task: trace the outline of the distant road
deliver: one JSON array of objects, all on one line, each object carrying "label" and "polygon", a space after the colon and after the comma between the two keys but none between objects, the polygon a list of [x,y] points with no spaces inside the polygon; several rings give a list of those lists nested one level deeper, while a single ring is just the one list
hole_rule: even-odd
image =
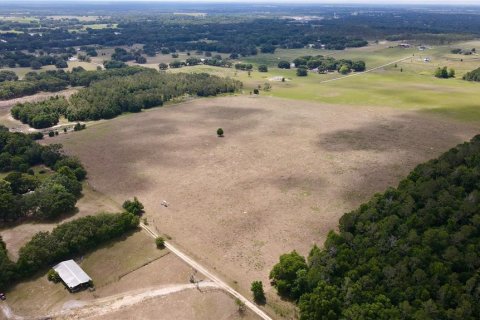
[{"label": "distant road", "polygon": [[401,62],[408,59],[412,58],[412,56],[408,56],[408,57],[403,58],[386,64],[361,72],[354,73],[344,76],[332,79],[320,81],[319,83],[326,83],[335,81],[351,77],[357,76],[374,71],[385,67],[396,63]]},{"label": "distant road", "polygon": [[[196,270],[208,277],[211,280],[218,285],[218,287],[223,289],[230,294],[241,301],[250,309],[254,312],[260,317],[265,320],[272,320],[267,314],[246,298],[238,292],[232,288],[226,283],[210,272],[205,268],[197,262],[176,248],[171,244],[165,241],[165,246],[172,252]],[[140,227],[144,229],[148,234],[154,238],[157,238],[159,235],[142,223],[140,223]]]}]

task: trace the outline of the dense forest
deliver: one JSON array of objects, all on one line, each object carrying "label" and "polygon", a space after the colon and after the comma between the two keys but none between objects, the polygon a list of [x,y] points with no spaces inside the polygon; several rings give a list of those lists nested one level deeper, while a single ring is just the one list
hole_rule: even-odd
[{"label": "dense forest", "polygon": [[57,123],[60,115],[64,116],[70,121],[80,121],[104,119],[110,119],[124,112],[136,112],[156,106],[160,106],[171,99],[185,95],[206,96],[212,96],[223,93],[231,93],[241,88],[241,82],[235,80],[202,73],[198,74],[194,73],[190,74],[183,73],[173,74],[158,72],[152,69],[143,69],[143,72],[128,76],[118,77],[112,77],[107,80],[95,82],[71,96],[69,100],[61,98],[53,98],[42,102],[18,104],[11,111],[14,118],[37,128],[43,128]]},{"label": "dense forest", "polygon": [[330,232],[323,249],[313,246],[307,260],[295,252],[280,256],[280,261],[271,271],[270,278],[281,296],[297,302],[301,313],[301,319],[417,319],[478,319],[480,310],[480,136],[476,136],[468,143],[461,144],[435,159],[418,166],[398,186],[376,195],[368,202],[340,218],[339,233]]},{"label": "dense forest", "polygon": [[[27,218],[35,220],[45,220],[55,218],[62,214],[70,212],[75,208],[76,202],[82,191],[81,181],[86,177],[86,171],[78,159],[67,156],[62,152],[61,145],[56,144],[42,146],[32,139],[36,136],[9,132],[6,127],[0,125],[0,172],[8,173],[0,182],[0,227],[8,222],[12,222]],[[36,173],[32,167],[40,165],[45,167]]]},{"label": "dense forest", "polygon": [[473,81],[480,82],[480,68],[478,68],[470,72],[467,72],[463,77],[463,79],[469,81]]},{"label": "dense forest", "polygon": [[[167,49],[171,52],[191,50],[214,51],[223,53],[243,55],[253,55],[259,51],[272,52],[277,48],[299,48],[310,44],[316,47],[330,49],[341,49],[366,45],[366,39],[378,40],[387,38],[393,40],[418,39],[422,41],[433,41],[439,44],[474,36],[480,34],[480,25],[477,9],[464,8],[448,11],[434,8],[374,7],[362,6],[332,7],[317,5],[279,5],[266,7],[233,5],[227,6],[206,5],[199,16],[174,15],[175,10],[163,4],[141,4],[145,9],[140,14],[126,14],[130,9],[127,4],[108,9],[96,23],[105,25],[105,28],[91,28],[91,23],[74,18],[58,20],[49,19],[45,10],[40,10],[35,18],[28,21],[0,21],[0,25],[2,45],[0,51],[7,52],[17,52],[24,50],[32,52],[40,50],[48,55],[53,54],[51,58],[38,56],[28,59],[13,59],[7,57],[0,60],[1,65],[24,65],[28,63],[55,64],[74,52],[71,47],[98,45],[114,47],[139,43],[145,45],[145,54],[150,55]],[[99,3],[86,8],[79,5],[63,8],[63,11],[77,14],[81,12],[92,15],[106,9]],[[23,9],[5,7],[7,14]],[[194,8],[184,8],[184,10],[195,12],[202,9]],[[311,17],[307,19],[299,19],[294,15]],[[236,15],[227,15],[233,11]],[[52,61],[36,61],[44,59]],[[71,11],[76,7],[78,11]]]},{"label": "dense forest", "polygon": [[20,249],[18,261],[16,263],[11,261],[8,257],[5,244],[0,237],[0,288],[3,289],[14,282],[25,278],[54,264],[66,259],[70,259],[76,255],[83,254],[99,245],[124,234],[138,227],[139,221],[139,217],[129,212],[115,214],[103,213],[93,216],[82,217],[59,225],[50,232],[39,232],[28,242]]}]

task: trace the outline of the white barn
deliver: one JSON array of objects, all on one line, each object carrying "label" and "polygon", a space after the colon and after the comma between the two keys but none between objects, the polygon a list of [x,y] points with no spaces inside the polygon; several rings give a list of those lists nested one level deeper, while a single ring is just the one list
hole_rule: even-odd
[{"label": "white barn", "polygon": [[53,268],[59,275],[62,280],[71,292],[74,292],[89,286],[92,280],[81,268],[74,260],[68,260],[60,263],[53,267]]}]

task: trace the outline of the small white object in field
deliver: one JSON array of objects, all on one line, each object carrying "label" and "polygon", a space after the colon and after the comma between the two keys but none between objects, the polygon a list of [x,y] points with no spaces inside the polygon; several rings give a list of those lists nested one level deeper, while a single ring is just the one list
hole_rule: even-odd
[{"label": "small white object in field", "polygon": [[162,206],[167,207],[168,207],[168,204],[164,199],[161,204]]}]

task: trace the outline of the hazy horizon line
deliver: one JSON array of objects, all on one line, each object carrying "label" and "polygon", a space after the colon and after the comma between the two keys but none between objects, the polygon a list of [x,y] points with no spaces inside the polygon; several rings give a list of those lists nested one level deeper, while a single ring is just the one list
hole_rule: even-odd
[{"label": "hazy horizon line", "polygon": [[218,4],[235,4],[250,3],[270,5],[281,4],[281,5],[288,4],[293,6],[298,5],[310,4],[327,5],[376,5],[388,7],[398,5],[421,5],[444,6],[450,6],[467,5],[480,6],[480,0],[464,0],[453,4],[450,0],[396,0],[388,3],[384,3],[384,0],[349,0],[345,1],[339,0],[302,0],[293,2],[288,0],[275,0],[271,1],[267,0],[198,0],[142,0],[138,1],[134,0],[7,0],[2,3],[9,3],[11,4],[22,3],[102,3],[106,4],[122,2],[123,3],[158,3],[156,4],[166,3],[170,4],[175,3],[184,3],[207,4],[213,3]]}]

